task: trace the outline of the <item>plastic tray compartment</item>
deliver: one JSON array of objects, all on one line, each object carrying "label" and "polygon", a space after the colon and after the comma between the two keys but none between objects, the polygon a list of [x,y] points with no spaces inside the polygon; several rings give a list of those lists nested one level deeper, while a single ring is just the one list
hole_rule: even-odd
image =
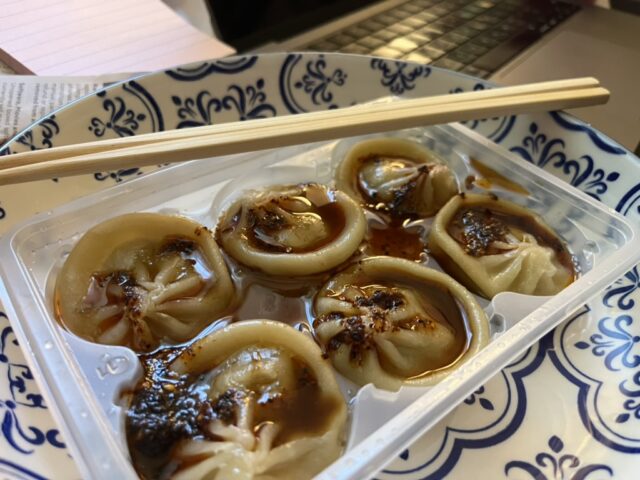
[{"label": "plastic tray compartment", "polygon": [[[1,271],[5,287],[0,294],[15,331],[84,478],[137,478],[128,458],[123,425],[123,412],[118,400],[122,389],[132,385],[142,372],[136,355],[127,348],[98,345],[82,340],[61,328],[53,315],[52,294],[56,273],[76,241],[92,226],[108,218],[138,210],[182,214],[212,228],[229,197],[239,190],[270,184],[304,181],[331,182],[336,158],[352,144],[370,136],[232,156],[172,166],[43,213],[5,235],[0,241]],[[380,391],[368,385],[358,390],[342,378],[343,391],[350,402],[351,426],[347,452],[317,478],[361,479],[373,474],[524,349],[640,260],[640,229],[609,208],[464,127],[456,124],[403,131],[391,135],[417,140],[438,153],[454,171],[461,186],[472,171],[469,161],[472,157],[531,192],[528,197],[496,187],[500,196],[533,210],[567,241],[582,271],[578,280],[554,297],[534,297],[505,292],[482,304],[490,319],[492,342],[438,385],[430,388],[403,388],[397,392]],[[427,265],[438,268],[432,259]]]}]

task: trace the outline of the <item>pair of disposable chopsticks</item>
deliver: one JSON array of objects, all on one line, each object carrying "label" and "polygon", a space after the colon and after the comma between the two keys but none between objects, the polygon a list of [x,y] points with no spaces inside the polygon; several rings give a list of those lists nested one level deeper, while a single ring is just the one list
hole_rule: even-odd
[{"label": "pair of disposable chopsticks", "polygon": [[169,131],[60,147],[11,155],[0,160],[0,185],[88,173],[194,160],[372,133],[377,133],[413,127],[540,111],[550,111],[606,103],[610,93],[600,86],[598,80],[593,78],[578,78],[469,92],[354,106],[346,108]]}]

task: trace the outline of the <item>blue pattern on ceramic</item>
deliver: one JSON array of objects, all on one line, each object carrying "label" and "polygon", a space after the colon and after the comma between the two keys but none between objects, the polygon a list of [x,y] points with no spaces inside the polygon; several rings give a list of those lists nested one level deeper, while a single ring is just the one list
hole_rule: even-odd
[{"label": "blue pattern on ceramic", "polygon": [[143,121],[150,121],[149,132],[158,132],[164,130],[164,121],[156,100],[139,84],[133,80],[122,85],[122,90],[130,94],[138,100],[140,109],[145,109],[146,113],[128,107],[124,97],[117,96],[112,99],[107,96],[108,89],[98,92],[96,96],[103,99],[102,107],[107,113],[107,118],[104,120],[98,117],[93,117],[88,128],[97,137],[102,137],[109,130],[113,131],[118,137],[129,137],[136,134]]},{"label": "blue pattern on ceramic", "polygon": [[615,421],[618,423],[625,423],[633,417],[636,420],[640,420],[640,370],[633,375],[631,381],[625,379],[619,386],[620,392],[627,398],[623,403],[623,407],[626,411],[617,416]]},{"label": "blue pattern on ceramic", "polygon": [[468,397],[463,401],[467,405],[474,405],[477,399],[479,405],[486,410],[494,410],[495,407],[491,401],[483,396],[485,392],[485,388],[486,387],[482,386],[476,390]]},{"label": "blue pattern on ceramic", "polygon": [[[122,96],[116,96],[112,98],[107,94],[110,90],[106,89],[96,93],[97,97],[102,99],[102,109],[108,113],[106,117],[92,117],[89,124],[88,129],[98,138],[102,137],[109,131],[120,137],[132,136],[137,134],[145,121],[148,125],[148,132],[155,132],[164,130],[164,121],[162,113],[156,101],[145,88],[135,81],[130,81],[122,84]],[[129,168],[114,171],[98,172],[94,174],[95,180],[102,181],[109,179],[119,182],[129,177],[140,175],[142,171],[138,168]],[[136,103],[136,110],[128,106],[129,99]]]},{"label": "blue pattern on ceramic", "polygon": [[617,155],[622,155],[626,153],[624,149],[605,139],[604,136],[600,134],[590,127],[582,122],[562,112],[550,112],[550,114],[555,121],[564,128],[571,131],[583,132],[592,140],[596,147],[605,152]]},{"label": "blue pattern on ceramic", "polygon": [[564,443],[559,437],[554,435],[548,440],[548,446],[550,451],[540,452],[535,457],[535,463],[526,461],[516,460],[510,462],[505,465],[504,472],[507,477],[512,470],[521,470],[530,475],[533,480],[562,480],[566,479],[577,480],[588,480],[592,478],[592,474],[597,474],[597,479],[602,479],[602,473],[606,471],[607,477],[613,476],[613,469],[607,465],[601,464],[581,464],[581,460],[575,455],[568,453],[563,453],[564,447]]},{"label": "blue pattern on ceramic", "polygon": [[[550,358],[558,371],[578,387],[578,408],[581,419],[587,432],[604,445],[614,450],[629,453],[640,453],[640,406],[638,402],[640,395],[640,338],[637,334],[638,326],[630,315],[606,316],[597,321],[597,333],[593,333],[587,339],[571,340],[575,331],[582,332],[586,329],[582,323],[591,320],[585,313],[594,313],[586,307],[554,332],[554,348],[549,351]],[[602,359],[602,369],[596,369],[592,363],[579,362],[579,351]],[[602,413],[602,409],[618,413]]]},{"label": "blue pattern on ceramic", "polygon": [[431,68],[427,66],[407,63],[406,62],[385,60],[380,58],[375,58],[371,60],[370,66],[374,70],[378,70],[382,73],[382,77],[380,81],[383,86],[389,89],[390,93],[394,95],[400,95],[415,88],[416,84],[416,80],[427,78],[431,73]]},{"label": "blue pattern on ceramic", "polygon": [[106,90],[97,94],[97,96],[104,99],[102,104],[103,108],[107,113],[107,118],[104,120],[99,117],[93,117],[88,128],[96,137],[100,138],[109,130],[113,131],[118,137],[132,136],[136,134],[141,122],[146,119],[145,113],[135,113],[132,109],[128,109],[122,97],[108,98]]},{"label": "blue pattern on ceramic", "polygon": [[[605,317],[598,322],[599,333],[592,334],[588,341],[580,341],[575,343],[576,347],[583,350],[590,350],[595,357],[603,357],[605,366],[612,371],[619,371],[623,369],[634,369],[640,366],[640,355],[635,352],[640,352],[640,335],[636,335],[630,328],[633,323],[633,317],[625,314],[614,319],[610,317]],[[623,380],[619,385],[619,390],[626,399],[622,403],[624,410],[615,418],[617,423],[627,422],[633,415],[636,419],[640,420],[640,371],[639,369],[632,377],[631,382],[627,379]]]},{"label": "blue pattern on ceramic", "polygon": [[[285,59],[280,70],[278,83],[281,99],[289,113],[303,113],[314,109],[337,108],[339,104],[335,103],[335,90],[344,87],[347,83],[348,75],[343,69],[330,67],[324,55],[310,56],[299,54],[289,54]],[[310,102],[310,108],[303,105]],[[307,61],[302,62],[303,58]]]},{"label": "blue pattern on ceramic", "polygon": [[597,200],[601,200],[601,196],[609,189],[609,184],[616,181],[620,175],[616,170],[606,173],[604,169],[596,167],[594,159],[589,155],[583,155],[576,159],[569,159],[565,151],[565,141],[559,138],[550,138],[544,133],[540,131],[536,123],[532,122],[529,127],[529,135],[523,139],[521,146],[511,147],[511,151],[518,154],[527,161],[543,168],[548,164],[559,170],[568,177],[568,183],[580,189]]},{"label": "blue pattern on ceramic", "polygon": [[636,346],[640,341],[640,336],[630,332],[628,328],[633,322],[633,318],[629,315],[624,314],[616,318],[606,317],[602,319],[598,323],[598,328],[599,332],[590,336],[590,342],[580,341],[575,343],[575,346],[580,349],[590,349],[595,356],[600,357],[604,357],[604,363],[609,370],[616,371],[625,368],[634,368],[640,365],[640,355],[633,353]]},{"label": "blue pattern on ceramic", "polygon": [[640,216],[640,183],[623,195],[618,203],[615,208],[619,212],[627,217],[633,213]]},{"label": "blue pattern on ceramic", "polygon": [[238,120],[246,120],[273,117],[277,115],[276,110],[272,104],[267,103],[264,90],[265,82],[261,77],[254,85],[248,85],[243,89],[236,85],[229,86],[228,94],[221,98],[221,103],[222,109],[229,111],[235,111],[238,115]]},{"label": "blue pattern on ceramic", "polygon": [[243,88],[237,85],[231,85],[227,90],[227,94],[219,98],[214,96],[207,90],[200,91],[195,97],[182,98],[176,95],[171,97],[173,104],[178,107],[177,112],[180,122],[176,125],[177,129],[194,127],[214,124],[214,114],[226,111],[231,111],[238,114],[236,120],[245,120],[272,117],[277,115],[276,110],[273,105],[267,103],[266,95],[264,91],[265,84],[264,79],[260,78],[253,84],[248,85]]},{"label": "blue pattern on ceramic", "polygon": [[630,310],[635,306],[636,302],[632,297],[636,292],[640,294],[640,272],[638,266],[635,267],[609,287],[603,297],[603,304],[609,307],[613,307],[612,302],[616,301],[617,308],[623,310]]},{"label": "blue pattern on ceramic", "polygon": [[115,170],[117,171],[101,172],[94,173],[94,178],[99,181],[104,181],[109,179],[113,180],[117,183],[127,179],[127,178],[139,175],[143,172],[138,168],[134,168]]},{"label": "blue pattern on ceramic", "polygon": [[10,356],[11,348],[17,353],[18,344],[12,329],[4,312],[0,312],[0,377],[5,379],[9,388],[9,398],[0,398],[0,414],[2,418],[0,425],[0,430],[4,439],[9,447],[23,454],[34,454],[35,448],[47,444],[57,448],[65,448],[59,437],[59,432],[58,428],[44,430],[21,420],[21,416],[27,413],[29,409],[46,409],[43,397],[38,391],[33,375],[27,365],[13,361]]},{"label": "blue pattern on ceramic", "polygon": [[[164,131],[164,122],[162,113],[156,101],[145,88],[135,81],[130,81],[122,85],[122,91],[134,97],[134,101],[139,104],[135,110],[127,106],[128,97],[125,101],[124,96],[116,96],[112,98],[108,95],[109,89],[102,90],[95,95],[102,100],[102,109],[107,112],[107,117],[103,119],[99,117],[93,117],[88,128],[96,137],[103,137],[107,131],[111,131],[120,137],[131,136],[137,133],[143,122],[149,122],[148,132]],[[143,108],[146,112],[141,111]]]},{"label": "blue pattern on ceramic", "polygon": [[203,90],[197,94],[195,98],[191,97],[183,99],[176,95],[171,97],[172,101],[178,108],[177,113],[179,118],[182,119],[176,126],[177,129],[194,127],[213,124],[213,113],[220,111],[221,108],[219,99],[213,97],[209,91]]},{"label": "blue pattern on ceramic", "polygon": [[233,57],[229,59],[223,59],[180,67],[165,71],[166,75],[176,80],[183,81],[195,81],[200,80],[214,73],[223,74],[235,74],[249,69],[255,65],[258,59],[258,56],[247,56],[243,57]]},{"label": "blue pattern on ceramic", "polygon": [[327,67],[326,59],[322,55],[317,59],[306,62],[306,69],[307,73],[302,76],[302,78],[294,83],[295,89],[303,89],[305,93],[309,94],[314,105],[326,105],[331,109],[339,107],[333,101],[333,94],[331,90],[331,84],[339,87],[343,86],[347,78],[347,74],[342,69],[338,68],[329,73],[325,71]]},{"label": "blue pattern on ceramic", "polygon": [[23,466],[7,460],[0,458],[0,474],[7,476],[10,478],[14,478],[17,480],[45,480],[47,478]]},{"label": "blue pattern on ceramic", "polygon": [[61,132],[55,114],[46,118],[37,126],[25,132],[16,139],[17,142],[25,146],[30,150],[37,150],[45,148],[50,148],[54,145],[52,139]]},{"label": "blue pattern on ceramic", "polygon": [[294,81],[292,82],[293,71],[297,64],[304,57],[300,54],[288,54],[286,57],[280,70],[279,77],[279,83],[280,95],[287,109],[291,113],[302,113],[307,111],[297,103],[291,91],[289,85],[297,83]]},{"label": "blue pattern on ceramic", "polygon": [[499,120],[497,127],[493,131],[488,133],[486,136],[492,140],[497,143],[501,143],[509,134],[515,123],[517,116],[506,116],[492,120]]},{"label": "blue pattern on ceramic", "polygon": [[164,120],[162,112],[155,98],[139,83],[134,80],[122,84],[122,90],[128,93],[140,102],[141,106],[146,110],[148,120],[150,124],[148,133],[161,131],[165,130]]},{"label": "blue pattern on ceramic", "polygon": [[[485,411],[492,412],[488,422],[477,428],[467,429],[447,426],[440,446],[435,454],[414,466],[400,469],[398,464],[384,470],[384,474],[402,475],[417,474],[424,480],[434,480],[446,477],[454,468],[465,449],[480,449],[499,444],[510,437],[520,428],[527,409],[527,398],[524,379],[538,369],[545,357],[545,350],[538,342],[514,362],[506,367],[483,388],[481,393],[488,401],[487,393],[491,393],[494,398],[501,397],[505,398],[504,407],[497,411],[492,401],[484,402],[487,407],[490,402],[492,408],[483,407]],[[420,452],[410,447],[408,452],[403,452],[402,460],[406,460],[411,456],[419,456]],[[465,401],[466,408],[474,402]]]}]

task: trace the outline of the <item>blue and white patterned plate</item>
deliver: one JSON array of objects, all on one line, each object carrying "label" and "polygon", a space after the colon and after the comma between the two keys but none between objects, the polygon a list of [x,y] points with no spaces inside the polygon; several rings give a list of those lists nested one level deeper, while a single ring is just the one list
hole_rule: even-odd
[{"label": "blue and white patterned plate", "polygon": [[[386,479],[451,478],[578,479],[635,478],[640,463],[640,269],[635,267],[588,305],[541,340],[461,404],[433,430],[400,455],[379,477]],[[58,110],[21,133],[0,151],[0,155],[94,140],[178,128],[343,107],[389,95],[412,97],[489,88],[488,84],[468,76],[415,64],[365,57],[331,54],[275,54],[234,58],[192,65],[140,77],[111,87]],[[640,220],[640,161],[616,143],[569,115],[557,113],[513,116],[470,122],[468,126],[631,218]],[[10,320],[0,315],[0,478],[74,478],[79,476],[12,332]],[[135,168],[0,188],[0,232],[35,213],[113,184],[145,173]]]}]

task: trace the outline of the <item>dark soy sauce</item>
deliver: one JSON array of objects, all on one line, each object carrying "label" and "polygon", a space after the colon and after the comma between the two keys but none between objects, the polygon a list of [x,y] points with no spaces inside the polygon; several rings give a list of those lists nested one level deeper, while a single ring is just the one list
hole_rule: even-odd
[{"label": "dark soy sauce", "polygon": [[[178,443],[186,439],[214,439],[206,428],[210,421],[221,414],[216,403],[207,396],[206,374],[174,378],[168,367],[177,354],[175,348],[163,348],[152,354],[138,355],[145,369],[145,377],[135,389],[127,394],[132,400],[127,416],[126,431],[129,448],[137,471],[145,479],[166,478],[176,471],[196,462],[201,459],[189,459],[189,463],[179,464],[174,452]],[[385,216],[382,222],[369,227],[369,236],[352,257],[336,268],[320,274],[302,277],[277,277],[241,265],[222,251],[238,293],[238,297],[231,307],[218,318],[212,319],[210,330],[229,323],[250,319],[271,319],[287,323],[302,331],[313,332],[312,323],[314,319],[313,302],[315,295],[331,276],[363,257],[374,255],[387,255],[421,261],[426,255],[425,250],[424,232],[404,226],[412,219]],[[255,423],[256,428],[268,421],[284,422],[285,427],[276,440],[276,445],[304,435],[322,431],[337,406],[321,396],[313,378],[308,378],[308,371],[300,361],[299,370],[299,389],[289,398],[257,405]],[[471,340],[471,334],[464,311],[448,291],[416,282],[411,287],[419,290],[426,300],[425,308],[438,318],[445,318],[449,327],[455,332],[456,343],[444,361],[447,366],[456,361],[466,350]],[[338,236],[344,227],[344,213],[331,202],[317,208]],[[227,234],[229,226],[221,226],[216,236]],[[153,412],[148,423],[145,419],[148,412]],[[399,283],[410,284],[407,280],[398,278]],[[192,341],[179,348],[188,348]],[[177,418],[187,420],[175,422]]]},{"label": "dark soy sauce", "polygon": [[320,435],[332,421],[339,408],[338,400],[323,396],[317,381],[309,367],[302,361],[292,358],[296,387],[293,391],[259,393],[251,391],[229,389],[217,398],[209,398],[211,374],[206,372],[181,375],[171,370],[170,365],[184,348],[165,348],[154,353],[139,356],[144,368],[144,379],[134,391],[130,392],[131,402],[125,421],[125,426],[128,445],[136,472],[144,479],[169,478],[172,474],[197,462],[198,458],[182,462],[175,456],[175,450],[183,440],[222,440],[208,430],[208,426],[212,420],[219,420],[226,424],[232,424],[237,421],[238,407],[248,401],[254,404],[252,429],[257,433],[269,423],[275,423],[280,426],[273,443],[273,448],[301,437]]},{"label": "dark soy sauce", "polygon": [[[366,240],[365,253],[370,256],[383,255],[396,257],[421,262],[427,260],[426,241],[419,227],[407,228],[407,223],[420,218],[413,213],[405,210],[406,204],[410,202],[422,177],[429,175],[429,165],[411,158],[394,155],[383,155],[371,154],[358,159],[359,164],[358,173],[353,180],[353,187],[359,193],[362,200],[361,206],[376,216],[377,222],[369,222]],[[409,180],[403,185],[387,193],[393,198],[382,199],[374,188],[369,186],[363,176],[362,169],[367,164],[394,165],[399,168],[419,168],[414,178]]]},{"label": "dark soy sauce", "polygon": [[[380,333],[402,329],[415,331],[419,334],[424,328],[428,331],[430,322],[436,322],[448,329],[453,335],[454,341],[448,350],[437,363],[412,378],[427,376],[451,365],[468,350],[472,335],[466,311],[447,288],[418,278],[409,277],[399,272],[385,270],[374,274],[359,272],[347,283],[327,296],[347,302],[364,309],[367,313],[346,318],[343,323],[344,329],[328,342],[328,351],[335,350],[345,343],[350,349],[351,361],[361,363],[364,355],[372,349],[378,349],[374,336]],[[398,318],[398,310],[407,307],[405,303],[408,299],[403,293],[406,289],[412,292],[411,298],[417,299],[424,314],[405,318]],[[353,302],[342,297],[343,288],[355,287],[363,294]],[[316,320],[320,322],[343,318],[340,311],[326,313]],[[387,372],[395,372],[395,366],[385,364],[385,356],[381,354],[378,358]],[[403,372],[397,372],[401,377]]]},{"label": "dark soy sauce", "polygon": [[550,248],[554,251],[559,263],[575,278],[575,269],[571,255],[562,241],[552,232],[539,223],[533,216],[523,216],[504,211],[497,205],[463,207],[458,210],[447,226],[447,230],[450,236],[462,246],[469,255],[476,256],[491,255],[503,253],[493,242],[505,239],[511,228],[532,235],[539,244]]},{"label": "dark soy sauce", "polygon": [[273,236],[280,228],[286,228],[286,224],[275,226],[260,225],[260,227],[248,228],[245,233],[251,245],[256,248],[272,253],[306,253],[318,250],[334,241],[343,231],[345,227],[345,216],[342,207],[336,202],[331,202],[315,208],[311,211],[298,214],[296,215],[314,215],[320,217],[324,222],[328,230],[328,234],[325,238],[318,239],[307,246],[301,248],[291,247],[287,247],[278,242]]},{"label": "dark soy sauce", "polygon": [[268,422],[274,422],[282,426],[272,446],[275,447],[305,436],[316,436],[322,434],[331,422],[339,407],[336,399],[323,397],[317,381],[310,370],[303,362],[294,360],[295,372],[298,388],[294,391],[284,395],[258,399],[254,415],[255,430]]},{"label": "dark soy sauce", "polygon": [[[208,398],[207,372],[197,375],[178,375],[170,369],[170,364],[182,351],[186,351],[197,338],[179,347],[165,346],[152,353],[138,355],[144,369],[144,379],[132,390],[123,394],[130,399],[125,425],[128,445],[136,472],[144,479],[168,478],[178,469],[185,468],[199,460],[190,458],[188,463],[179,463],[174,453],[180,441],[191,439],[216,440],[206,428],[210,421],[217,418],[215,402]],[[233,322],[256,318],[283,321],[300,330],[311,331],[311,303],[316,291],[334,272],[294,279],[270,276],[241,265],[223,252],[239,296],[233,306],[218,319],[213,319],[207,334]],[[255,428],[269,421],[283,422],[283,429],[276,438],[274,446],[308,434],[319,432],[330,422],[336,409],[334,401],[321,396],[316,381],[302,362],[297,361],[298,390],[288,397],[272,400],[258,399],[254,413]]]},{"label": "dark soy sauce", "polygon": [[380,255],[396,257],[420,262],[426,260],[426,244],[421,234],[417,229],[409,230],[401,224],[395,222],[377,225],[370,221],[366,239],[367,245],[364,252],[372,256]]},{"label": "dark soy sauce", "polygon": [[[308,184],[301,187],[300,195],[289,195],[285,194],[252,204],[241,205],[233,215],[226,218],[216,231],[216,237],[219,241],[221,237],[243,236],[253,248],[272,253],[309,253],[320,249],[336,240],[344,231],[346,224],[346,218],[343,208],[338,202],[331,190],[325,191],[321,186],[314,184]],[[298,247],[287,245],[277,238],[278,234],[303,226],[312,219],[321,221],[326,229],[323,235],[312,239],[308,245]]]},{"label": "dark soy sauce", "polygon": [[129,449],[134,467],[141,478],[146,479],[167,478],[168,474],[163,475],[171,461],[172,453],[179,441],[190,438],[207,438],[206,425],[214,416],[211,402],[208,398],[206,389],[199,388],[195,380],[187,375],[180,375],[170,370],[169,365],[180,353],[181,348],[165,348],[152,354],[138,355],[144,368],[144,378],[134,391],[124,393],[130,397],[131,402],[125,418],[125,430]]},{"label": "dark soy sauce", "polygon": [[455,342],[442,360],[440,368],[422,373],[414,378],[427,376],[441,369],[446,368],[455,363],[469,348],[472,336],[467,313],[463,306],[454,297],[447,288],[437,285],[412,279],[400,278],[394,278],[395,282],[400,285],[404,284],[418,292],[422,306],[428,314],[442,324],[447,326],[453,331]]}]

